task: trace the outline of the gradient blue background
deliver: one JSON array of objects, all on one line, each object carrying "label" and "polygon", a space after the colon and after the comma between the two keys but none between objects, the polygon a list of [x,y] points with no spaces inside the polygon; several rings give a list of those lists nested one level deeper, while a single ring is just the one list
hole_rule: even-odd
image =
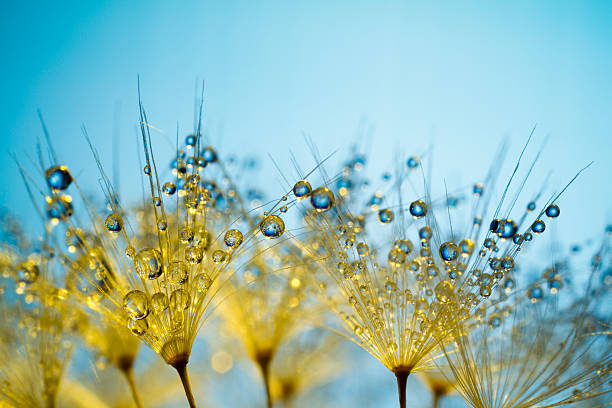
[{"label": "gradient blue background", "polygon": [[[501,140],[510,139],[509,157],[514,159],[532,127],[538,123],[532,157],[547,134],[551,136],[536,170],[538,183],[551,171],[551,187],[559,189],[586,163],[595,162],[561,200],[562,215],[554,231],[561,240],[598,236],[612,217],[610,201],[612,197],[612,1],[438,2],[351,1],[343,2],[288,1],[270,2],[163,2],[155,1],[99,2],[76,1],[58,3],[4,2],[0,27],[2,87],[0,117],[0,170],[3,177],[0,202],[25,219],[35,216],[9,153],[15,153],[34,175],[35,146],[42,133],[35,113],[38,107],[43,111],[57,151],[81,182],[95,191],[97,172],[79,128],[85,124],[110,172],[113,160],[111,140],[116,127],[120,130],[121,193],[125,196],[141,191],[136,157],[137,75],[141,77],[144,101],[152,124],[164,132],[155,134],[158,151],[173,145],[177,120],[183,137],[193,126],[194,91],[199,80],[206,80],[205,118],[210,137],[223,153],[273,155],[289,173],[289,150],[308,163],[312,162],[302,135],[311,136],[323,154],[348,147],[359,134],[370,135],[368,146],[375,169],[385,169],[397,150],[414,155],[434,145],[434,182],[469,183],[483,177]],[[384,384],[394,401],[394,386],[390,380]]]}]

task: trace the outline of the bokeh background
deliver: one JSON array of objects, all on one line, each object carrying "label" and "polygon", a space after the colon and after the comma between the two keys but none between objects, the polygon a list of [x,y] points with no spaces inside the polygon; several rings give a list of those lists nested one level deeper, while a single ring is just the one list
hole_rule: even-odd
[{"label": "bokeh background", "polygon": [[[155,126],[154,140],[162,162],[171,156],[178,126],[181,140],[194,126],[194,103],[201,81],[205,81],[205,133],[222,154],[259,157],[270,191],[277,195],[281,188],[268,154],[278,161],[281,171],[291,173],[290,151],[308,167],[313,161],[304,138],[311,138],[323,156],[337,150],[339,159],[355,141],[367,152],[374,172],[393,169],[393,159],[425,152],[434,165],[432,185],[463,185],[482,179],[502,141],[508,141],[508,161],[499,164],[500,170],[510,169],[534,125],[538,124],[530,151],[532,158],[548,136],[534,174],[536,186],[550,174],[549,188],[559,191],[586,163],[594,162],[561,199],[562,216],[553,233],[565,245],[599,235],[612,218],[612,160],[612,1],[516,1],[509,3],[471,2],[345,1],[251,2],[225,1],[164,2],[151,0],[123,2],[4,2],[0,28],[2,90],[0,115],[1,173],[0,205],[7,207],[33,229],[38,223],[11,155],[35,173],[36,145],[44,137],[35,110],[41,109],[57,152],[81,183],[96,191],[98,174],[80,127],[85,125],[107,169],[121,182],[119,188],[122,197],[138,197],[140,182],[137,154],[137,79],[140,75],[142,96],[151,124]],[[376,406],[394,406],[396,388],[385,369],[357,350],[354,359],[367,368],[331,393],[350,391],[356,400]],[[418,394],[412,397],[413,406],[418,406]]]}]

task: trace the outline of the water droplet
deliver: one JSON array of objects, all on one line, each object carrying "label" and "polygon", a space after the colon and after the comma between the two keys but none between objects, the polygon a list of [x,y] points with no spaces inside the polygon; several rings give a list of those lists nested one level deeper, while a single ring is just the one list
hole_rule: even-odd
[{"label": "water droplet", "polygon": [[149,313],[149,308],[148,301],[147,297],[145,293],[139,290],[132,290],[125,295],[123,299],[123,306],[126,311],[131,318],[135,320],[143,319],[147,317]]},{"label": "water droplet", "polygon": [[162,273],[162,261],[161,254],[158,250],[149,248],[139,251],[134,260],[134,266],[139,276],[144,279],[148,279],[152,280],[158,278]]},{"label": "water droplet", "polygon": [[201,263],[203,259],[204,255],[203,250],[198,246],[193,246],[185,248],[185,260],[189,263],[193,265]]},{"label": "water droplet", "polygon": [[218,160],[216,152],[211,146],[207,146],[202,150],[201,155],[208,163],[213,163],[217,161]]},{"label": "water droplet", "polygon": [[432,264],[427,266],[427,274],[429,278],[433,278],[439,275],[439,268],[434,264]]},{"label": "water droplet", "polygon": [[212,284],[212,280],[211,279],[207,274],[203,273],[196,275],[194,283],[197,290],[201,292],[205,292],[209,289]]},{"label": "water droplet", "polygon": [[18,283],[25,285],[29,285],[37,280],[40,274],[39,269],[37,265],[34,261],[26,261],[19,265],[17,271],[17,279]]},{"label": "water droplet", "polygon": [[182,261],[173,261],[169,266],[168,271],[166,275],[169,282],[176,285],[183,284],[187,281],[188,277],[188,268],[186,264]]},{"label": "water droplet", "polygon": [[538,219],[532,224],[531,229],[534,233],[540,234],[540,233],[544,232],[545,228],[546,228],[545,224],[542,220]]},{"label": "water droplet", "polygon": [[497,328],[501,326],[502,320],[501,316],[496,313],[490,317],[490,318],[488,323],[491,328]]},{"label": "water droplet", "polygon": [[185,144],[188,146],[192,147],[195,146],[197,139],[196,135],[188,135],[185,140]]},{"label": "water droplet", "polygon": [[50,168],[45,171],[45,175],[47,182],[48,186],[55,192],[64,190],[70,185],[73,180],[71,175],[66,166],[54,166]]},{"label": "water droplet", "polygon": [[135,248],[132,246],[127,246],[125,250],[125,254],[130,258],[134,257],[135,255]]},{"label": "water droplet", "polygon": [[527,206],[527,210],[528,212],[533,211],[534,211],[536,207],[536,203],[532,201],[533,202],[529,202]]},{"label": "water droplet", "polygon": [[155,313],[159,314],[164,311],[168,308],[168,301],[167,297],[164,293],[160,292],[159,292],[152,294],[151,300],[151,304],[152,308]]},{"label": "water droplet", "polygon": [[419,237],[423,240],[428,240],[433,236],[431,228],[429,226],[425,226],[420,229],[419,230]]},{"label": "water droplet", "polygon": [[367,244],[362,242],[361,242],[359,243],[358,243],[356,248],[358,253],[360,256],[364,256],[368,255],[369,251],[369,248]]},{"label": "water droplet", "polygon": [[441,281],[436,285],[435,290],[436,299],[441,303],[447,303],[453,299],[454,293],[452,284],[447,281]]},{"label": "water droplet", "polygon": [[512,278],[508,278],[504,281],[503,286],[503,287],[506,293],[510,293],[515,287],[515,282]]},{"label": "water droplet", "polygon": [[149,165],[147,164],[144,168],[144,172],[146,175],[150,175],[151,173],[151,169]]},{"label": "water droplet", "polygon": [[418,166],[420,162],[419,158],[415,156],[411,156],[407,161],[406,163],[408,168],[411,169],[416,169]]},{"label": "water droplet", "polygon": [[466,257],[472,254],[475,246],[474,242],[470,239],[464,239],[459,243],[459,247],[462,255],[464,257]]},{"label": "water droplet", "polygon": [[73,213],[72,200],[71,196],[67,195],[56,195],[50,198],[47,198],[47,205],[46,209],[48,217],[52,220],[63,220],[69,218]]},{"label": "water droplet", "polygon": [[145,334],[148,329],[148,324],[146,320],[138,320],[128,319],[128,323],[127,327],[133,334],[137,336],[141,336]]},{"label": "water droplet", "polygon": [[383,209],[378,212],[378,217],[379,221],[383,224],[387,224],[393,221],[394,217],[394,212],[390,209]]},{"label": "water droplet", "polygon": [[172,310],[177,312],[181,312],[185,310],[189,307],[190,303],[190,297],[189,292],[183,289],[176,289],[171,293],[169,305]]},{"label": "water droplet", "polygon": [[480,196],[483,194],[484,188],[483,184],[482,183],[478,183],[473,186],[473,192],[475,196]]},{"label": "water droplet", "polygon": [[167,223],[166,221],[162,219],[163,220],[159,220],[157,224],[159,230],[161,231],[165,231],[167,228]]},{"label": "water droplet", "polygon": [[275,215],[267,215],[262,221],[260,225],[260,230],[262,234],[266,237],[274,239],[279,237],[283,234],[285,229],[285,225],[282,219]]},{"label": "water droplet", "polygon": [[229,230],[225,233],[224,238],[225,245],[232,249],[236,249],[237,248],[241,245],[244,240],[243,234],[238,230],[236,229],[232,229],[230,230]]},{"label": "water droplet", "polygon": [[172,182],[167,182],[163,185],[162,189],[163,193],[169,196],[174,195],[177,189],[176,185]]},{"label": "water droplet", "polygon": [[543,292],[540,286],[535,286],[527,290],[527,296],[533,304],[534,303],[538,301],[543,298]]},{"label": "water droplet", "polygon": [[406,254],[400,249],[396,247],[393,247],[389,252],[388,257],[388,261],[391,266],[399,267],[400,266],[404,263],[406,258]]},{"label": "water droplet", "polygon": [[198,185],[200,181],[200,176],[197,174],[193,174],[186,180],[188,180],[188,184],[194,187]]},{"label": "water droplet", "polygon": [[441,245],[439,249],[439,253],[441,258],[447,262],[451,262],[458,258],[459,253],[459,249],[455,243],[451,242],[446,242]]},{"label": "water droplet", "polygon": [[422,315],[426,314],[429,307],[429,304],[426,299],[422,298],[419,298],[415,303],[415,313],[418,315]]},{"label": "water droplet", "polygon": [[480,287],[480,295],[486,298],[488,298],[491,294],[491,289],[489,286],[485,285],[484,285]]},{"label": "water droplet", "polygon": [[546,215],[550,218],[555,218],[559,216],[560,214],[560,209],[557,205],[553,204],[552,204],[548,206],[545,211]]},{"label": "water droplet", "polygon": [[398,248],[403,251],[406,255],[408,255],[412,252],[413,248],[413,245],[411,241],[407,239],[403,239],[395,241],[394,246]]},{"label": "water droplet", "polygon": [[181,243],[186,244],[187,244],[193,241],[194,237],[194,231],[192,227],[186,226],[187,227],[183,227],[180,231],[180,239]]},{"label": "water droplet", "polygon": [[524,234],[524,241],[528,241],[527,242],[532,240],[533,239],[533,235],[529,232],[528,232]]},{"label": "water droplet", "polygon": [[108,231],[113,232],[120,232],[123,228],[123,222],[120,216],[116,214],[111,214],[106,218],[105,225]]},{"label": "water droplet", "polygon": [[225,261],[227,257],[227,253],[225,251],[221,250],[217,250],[213,252],[212,259],[215,264],[219,264]]},{"label": "water droplet", "polygon": [[320,212],[324,212],[329,210],[333,207],[335,199],[333,193],[326,187],[320,187],[313,191],[310,196],[310,200],[312,205],[316,211]]},{"label": "water droplet", "polygon": [[425,202],[421,200],[417,200],[417,201],[412,202],[409,208],[410,213],[413,217],[418,218],[420,218],[426,215],[427,211],[427,206]]}]

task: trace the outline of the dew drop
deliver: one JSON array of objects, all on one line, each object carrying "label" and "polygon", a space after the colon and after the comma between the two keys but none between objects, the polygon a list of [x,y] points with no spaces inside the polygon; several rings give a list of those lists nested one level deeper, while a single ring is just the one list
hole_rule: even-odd
[{"label": "dew drop", "polygon": [[55,192],[64,190],[70,185],[73,180],[71,175],[66,166],[54,166],[50,168],[45,171],[45,175],[47,182],[48,186]]},{"label": "dew drop", "polygon": [[502,320],[501,316],[500,316],[496,313],[490,317],[490,318],[488,323],[490,328],[497,328],[501,326]]},{"label": "dew drop", "polygon": [[196,275],[194,282],[196,289],[197,290],[201,292],[205,292],[210,288],[212,284],[212,280],[211,279],[207,274],[203,273]]},{"label": "dew drop", "polygon": [[303,198],[308,196],[312,191],[312,190],[311,186],[309,182],[305,180],[300,180],[294,185],[293,190],[294,195],[298,198]]},{"label": "dew drop", "polygon": [[400,249],[396,247],[393,247],[389,252],[388,257],[388,261],[391,266],[399,267],[400,266],[404,263],[406,258],[406,254]]},{"label": "dew drop", "polygon": [[182,244],[187,244],[193,241],[195,233],[192,227],[186,226],[181,229],[179,233],[179,237]]},{"label": "dew drop", "polygon": [[111,214],[106,218],[105,225],[108,231],[113,232],[120,232],[123,228],[123,222],[120,216],[116,214]]},{"label": "dew drop", "polygon": [[531,229],[534,233],[538,234],[543,233],[546,227],[545,224],[542,220],[538,219],[532,224]]},{"label": "dew drop", "polygon": [[133,334],[137,336],[141,336],[145,334],[147,332],[148,328],[148,324],[146,320],[140,320],[128,319],[128,323],[127,327]]},{"label": "dew drop", "polygon": [[183,289],[176,289],[171,293],[169,305],[172,310],[177,312],[181,312],[185,310],[189,307],[190,303],[190,297],[189,292]]},{"label": "dew drop", "polygon": [[146,318],[149,313],[149,308],[148,301],[147,297],[145,293],[139,290],[132,290],[125,295],[123,299],[123,306],[126,311],[131,318],[135,320],[140,320]]},{"label": "dew drop", "polygon": [[421,200],[418,200],[411,203],[409,209],[411,215],[416,218],[421,218],[426,215],[427,211],[427,206],[425,202]]},{"label": "dew drop", "polygon": [[193,246],[185,248],[185,260],[190,264],[195,265],[201,263],[203,259],[204,255],[203,250],[198,246]]},{"label": "dew drop", "polygon": [[167,297],[164,293],[160,292],[159,292],[152,294],[151,300],[151,304],[152,308],[155,313],[159,314],[166,310],[168,307],[168,301]]},{"label": "dew drop", "polygon": [[407,161],[406,164],[408,168],[412,170],[417,168],[420,162],[419,158],[415,156],[411,156]]},{"label": "dew drop", "polygon": [[452,284],[447,281],[440,281],[436,286],[434,290],[435,291],[436,299],[441,303],[448,303],[454,297],[454,293]]},{"label": "dew drop", "polygon": [[169,266],[166,276],[169,282],[176,285],[180,285],[185,283],[188,278],[188,268],[184,261],[173,261]]},{"label": "dew drop", "polygon": [[428,240],[433,236],[431,228],[428,226],[423,226],[419,231],[419,237],[423,240]]},{"label": "dew drop", "polygon": [[333,193],[326,187],[321,187],[316,189],[311,193],[310,198],[311,203],[317,212],[324,212],[329,210],[333,207],[335,199]]},{"label": "dew drop", "polygon": [[486,298],[488,298],[491,294],[491,289],[489,286],[485,285],[484,285],[480,287],[480,295]]},{"label": "dew drop", "polygon": [[215,150],[211,146],[207,146],[202,150],[201,155],[208,163],[213,163],[217,162],[218,158]]},{"label": "dew drop", "polygon": [[161,254],[158,250],[149,248],[139,251],[134,260],[134,266],[139,276],[144,279],[148,279],[152,280],[158,278],[162,273],[162,261]]},{"label": "dew drop", "polygon": [[439,249],[439,253],[441,258],[447,262],[451,262],[458,258],[459,253],[459,249],[455,243],[451,242],[446,242],[441,245]]},{"label": "dew drop", "polygon": [[163,193],[169,196],[174,195],[177,189],[176,185],[172,182],[167,182],[163,185],[162,189]]},{"label": "dew drop", "polygon": [[474,242],[470,239],[464,239],[459,243],[459,247],[461,252],[462,257],[466,257],[472,254],[475,246]]},{"label": "dew drop", "polygon": [[559,216],[560,214],[560,209],[557,205],[553,204],[552,204],[548,206],[545,211],[546,215],[550,218],[555,218]]},{"label": "dew drop", "polygon": [[197,139],[198,138],[194,135],[188,135],[185,140],[185,144],[188,146],[192,147],[195,146]]},{"label": "dew drop", "polygon": [[71,196],[67,195],[56,195],[50,198],[47,198],[47,205],[46,210],[48,217],[52,220],[64,220],[72,216],[73,213],[72,200]]},{"label": "dew drop", "polygon": [[383,224],[387,224],[393,221],[394,217],[394,212],[390,209],[383,209],[378,212],[378,217],[379,221]]},{"label": "dew drop", "polygon": [[543,292],[540,286],[535,286],[527,290],[527,296],[533,304],[534,303],[538,301],[543,298]]},{"label": "dew drop", "polygon": [[223,262],[227,259],[227,254],[225,251],[221,250],[215,250],[212,255],[212,259],[215,264],[219,264]]},{"label": "dew drop", "polygon": [[237,248],[243,243],[244,239],[243,235],[239,230],[235,229],[230,229],[232,230],[229,230],[225,233],[224,238],[225,245],[232,249],[236,249]]},{"label": "dew drop", "polygon": [[274,239],[279,237],[283,234],[285,229],[285,225],[282,219],[275,215],[267,215],[262,221],[260,225],[260,231],[265,237]]},{"label": "dew drop", "polygon": [[356,248],[358,253],[360,256],[364,256],[368,255],[369,251],[369,248],[367,244],[362,242],[361,242],[359,243],[358,243]]},{"label": "dew drop", "polygon": [[39,269],[37,265],[34,261],[26,261],[19,265],[17,269],[17,282],[24,285],[28,285],[35,282],[38,278],[40,274]]}]

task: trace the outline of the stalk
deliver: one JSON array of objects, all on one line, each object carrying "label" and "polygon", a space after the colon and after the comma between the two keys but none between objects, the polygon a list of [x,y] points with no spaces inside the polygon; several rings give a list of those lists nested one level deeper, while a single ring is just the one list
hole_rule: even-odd
[{"label": "stalk", "polygon": [[187,361],[180,360],[172,365],[177,371],[181,380],[185,393],[190,408],[196,408],[195,401],[192,392],[188,374],[187,365]]},{"label": "stalk", "polygon": [[134,378],[132,366],[121,370],[128,384],[135,404],[137,408],[142,408],[143,406],[141,401],[139,395]]},{"label": "stalk", "polygon": [[399,400],[400,408],[406,408],[406,392],[407,380],[410,373],[409,369],[402,367],[400,367],[393,370],[397,380],[398,388]]},{"label": "stalk", "polygon": [[256,361],[261,371],[265,389],[266,395],[266,404],[267,408],[272,408],[273,404],[270,387],[270,377],[269,373],[270,365],[272,358],[271,353],[265,353],[263,352],[258,354]]},{"label": "stalk", "polygon": [[438,408],[439,406],[440,400],[442,395],[440,393],[436,392],[433,395],[433,399],[432,408]]}]

